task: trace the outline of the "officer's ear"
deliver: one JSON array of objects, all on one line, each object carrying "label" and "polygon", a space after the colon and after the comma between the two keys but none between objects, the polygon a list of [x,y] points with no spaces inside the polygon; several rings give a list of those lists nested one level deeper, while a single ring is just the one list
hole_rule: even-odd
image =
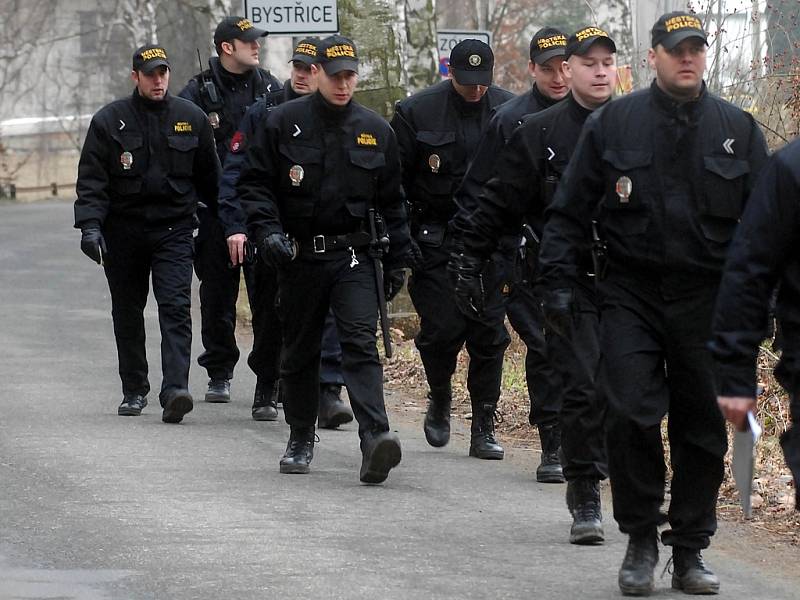
[{"label": "officer's ear", "polygon": [[655,59],[656,61],[656,53],[654,48],[650,48],[648,51],[648,56],[647,58],[649,66],[651,70],[656,70]]},{"label": "officer's ear", "polygon": [[561,66],[562,72],[565,78],[570,82],[572,78],[572,73],[571,66],[568,60],[563,61]]},{"label": "officer's ear", "polygon": [[134,84],[138,85],[139,81],[139,73],[135,69],[131,71],[131,78],[134,83]]},{"label": "officer's ear", "polygon": [[313,77],[317,77],[321,69],[321,68],[318,64],[314,63],[313,62],[310,66],[310,70],[311,74]]},{"label": "officer's ear", "polygon": [[529,60],[528,67],[528,72],[531,77],[535,80],[535,63],[531,60]]},{"label": "officer's ear", "polygon": [[224,41],[220,43],[220,48],[224,53],[228,55],[232,55],[235,50],[235,46],[234,42],[230,41]]}]

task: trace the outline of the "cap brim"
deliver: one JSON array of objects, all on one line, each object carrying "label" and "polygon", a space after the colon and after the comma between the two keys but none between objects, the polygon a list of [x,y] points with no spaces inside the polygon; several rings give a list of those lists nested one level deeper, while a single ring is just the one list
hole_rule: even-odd
[{"label": "cap brim", "polygon": [[159,67],[164,66],[170,68],[168,61],[161,59],[154,59],[156,60],[149,61],[142,65],[139,70],[145,74],[149,74]]},{"label": "cap brim", "polygon": [[451,71],[457,83],[461,85],[477,85],[488,86],[492,84],[493,74],[492,70],[471,70],[453,69],[451,66]]},{"label": "cap brim", "polygon": [[617,51],[615,43],[610,37],[604,36],[593,36],[585,40],[578,45],[577,49],[573,51],[571,55],[575,55],[582,56],[588,53],[591,48],[597,43],[601,43],[607,47],[610,51],[615,53]]},{"label": "cap brim", "polygon": [[333,75],[342,71],[350,71],[358,73],[358,61],[351,59],[336,59],[329,62],[322,63],[323,69],[327,75]]},{"label": "cap brim", "polygon": [[296,62],[301,62],[309,66],[316,62],[316,58],[303,54],[296,54],[287,62],[291,63]]},{"label": "cap brim", "polygon": [[244,31],[241,35],[237,35],[237,39],[247,42],[251,42],[259,38],[268,36],[268,31],[253,27]]},{"label": "cap brim", "polygon": [[544,65],[548,61],[553,58],[559,56],[564,56],[566,52],[566,46],[561,46],[543,52],[539,54],[533,58],[534,62],[540,65]]},{"label": "cap brim", "polygon": [[670,50],[686,39],[695,38],[702,40],[707,46],[707,37],[696,30],[690,29],[682,31],[674,31],[668,34],[661,40],[659,42],[666,50]]}]

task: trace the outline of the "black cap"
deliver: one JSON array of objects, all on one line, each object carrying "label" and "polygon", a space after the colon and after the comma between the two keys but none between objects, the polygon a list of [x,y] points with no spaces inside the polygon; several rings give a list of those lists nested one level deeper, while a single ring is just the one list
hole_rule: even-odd
[{"label": "black cap", "polygon": [[294,49],[292,57],[289,62],[299,61],[307,65],[314,64],[317,60],[317,49],[320,42],[319,38],[315,37],[309,37],[301,40]]},{"label": "black cap", "polygon": [[542,65],[552,58],[565,55],[567,39],[563,32],[557,29],[549,27],[545,27],[536,32],[530,42],[530,59],[537,64]]},{"label": "black cap", "polygon": [[565,56],[565,60],[574,55],[580,56],[585,55],[596,42],[600,42],[606,45],[612,52],[616,52],[616,45],[606,31],[594,26],[588,26],[578,30],[570,36],[567,42]]},{"label": "black cap", "polygon": [[246,42],[251,42],[259,38],[267,35],[267,31],[254,27],[250,20],[239,16],[230,16],[225,18],[217,25],[214,35],[214,45],[218,46],[223,42],[229,42],[236,39]]},{"label": "black cap", "polygon": [[464,85],[478,85],[489,86],[492,82],[493,75],[494,55],[488,44],[476,39],[464,39],[453,47],[450,54],[450,68],[457,83]]},{"label": "black cap", "polygon": [[148,44],[137,49],[134,53],[132,59],[132,66],[133,70],[142,72],[149,74],[155,69],[160,66],[170,67],[168,60],[166,51],[162,46],[155,44]]},{"label": "black cap", "polygon": [[707,35],[703,28],[701,21],[697,16],[689,13],[677,11],[665,14],[660,17],[654,25],[651,32],[651,40],[653,49],[660,43],[666,50],[670,50],[684,40],[693,37],[701,39],[707,45]]},{"label": "black cap", "polygon": [[339,72],[347,70],[358,73],[358,67],[359,61],[356,48],[352,40],[340,35],[332,35],[318,42],[317,49],[317,62],[321,64],[327,75],[333,75]]}]

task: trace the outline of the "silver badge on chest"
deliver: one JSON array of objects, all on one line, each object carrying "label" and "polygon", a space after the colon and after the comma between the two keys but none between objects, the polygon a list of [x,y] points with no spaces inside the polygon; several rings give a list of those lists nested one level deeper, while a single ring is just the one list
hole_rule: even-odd
[{"label": "silver badge on chest", "polygon": [[615,190],[619,198],[620,203],[624,204],[629,202],[630,196],[632,192],[632,182],[630,178],[626,176],[621,176],[616,183]]},{"label": "silver badge on chest", "polygon": [[214,129],[219,128],[220,124],[220,118],[217,112],[211,112],[209,113],[208,114],[208,120]]},{"label": "silver badge on chest", "polygon": [[428,164],[430,168],[433,173],[438,173],[441,165],[441,161],[440,157],[436,154],[431,154],[428,160]]},{"label": "silver badge on chest", "polygon": [[298,165],[293,165],[289,171],[289,177],[292,182],[292,186],[299,187],[301,183],[304,178],[304,170],[302,166]]},{"label": "silver badge on chest", "polygon": [[133,156],[131,152],[125,151],[120,156],[120,163],[124,170],[130,170],[133,163]]}]

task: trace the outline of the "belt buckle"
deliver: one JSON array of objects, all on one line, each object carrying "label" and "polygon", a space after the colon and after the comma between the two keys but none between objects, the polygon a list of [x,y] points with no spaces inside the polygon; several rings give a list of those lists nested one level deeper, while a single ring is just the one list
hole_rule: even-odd
[{"label": "belt buckle", "polygon": [[314,236],[312,240],[314,253],[326,253],[325,239],[325,235],[318,235]]}]

